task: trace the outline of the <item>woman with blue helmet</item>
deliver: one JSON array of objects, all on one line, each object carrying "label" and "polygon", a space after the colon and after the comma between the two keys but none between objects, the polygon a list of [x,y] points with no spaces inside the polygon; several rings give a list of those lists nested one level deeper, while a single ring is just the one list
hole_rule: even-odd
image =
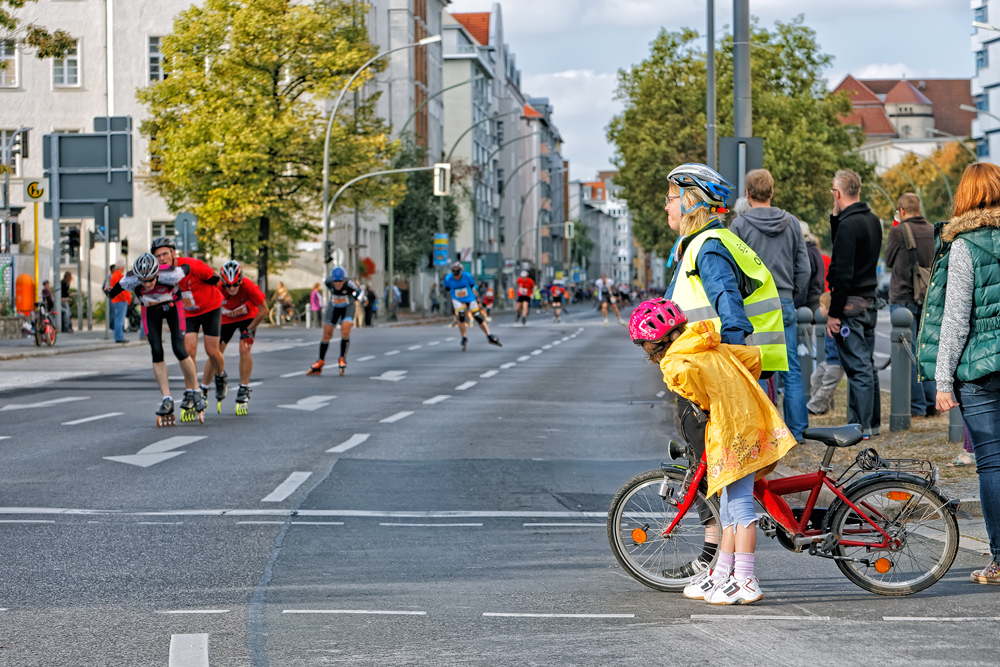
[{"label": "woman with blue helmet", "polygon": [[330,298],[323,327],[323,332],[319,350],[319,358],[310,368],[307,375],[320,375],[325,364],[325,357],[330,341],[333,337],[336,325],[340,323],[341,334],[340,351],[338,362],[340,372],[342,376],[346,367],[346,356],[350,340],[350,334],[353,321],[348,314],[349,308],[355,301],[364,304],[365,298],[365,290],[354,282],[347,279],[345,269],[335,266],[325,283],[330,292]]}]

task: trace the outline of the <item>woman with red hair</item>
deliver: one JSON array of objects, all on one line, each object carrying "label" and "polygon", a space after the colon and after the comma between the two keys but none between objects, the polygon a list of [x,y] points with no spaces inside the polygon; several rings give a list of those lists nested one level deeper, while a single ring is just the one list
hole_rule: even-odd
[{"label": "woman with red hair", "polygon": [[1000,584],[1000,166],[977,162],[967,168],[956,191],[954,215],[948,222],[935,224],[935,257],[919,335],[918,358],[920,379],[934,379],[937,383],[936,406],[939,412],[959,408],[975,453],[982,507],[993,560],[987,567],[972,572],[971,581],[982,584]]}]

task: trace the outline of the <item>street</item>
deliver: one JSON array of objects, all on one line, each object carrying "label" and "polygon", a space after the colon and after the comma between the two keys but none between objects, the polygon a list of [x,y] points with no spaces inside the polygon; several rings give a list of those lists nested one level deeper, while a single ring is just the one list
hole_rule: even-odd
[{"label": "street", "polygon": [[[262,328],[254,349],[253,393],[248,416],[234,416],[236,345],[228,353],[230,392],[218,415],[211,394],[205,422],[156,428],[154,414],[159,401],[145,346],[0,363],[0,563],[0,666],[155,666],[458,665],[763,664],[995,664],[1000,603],[993,589],[968,583],[969,571],[986,563],[981,553],[963,548],[946,578],[920,594],[896,599],[869,594],[846,580],[832,562],[786,551],[760,534],[756,566],[765,598],[753,607],[717,607],[645,588],[620,570],[608,544],[605,520],[611,497],[630,476],[658,466],[674,433],[672,411],[660,397],[663,381],[618,325],[605,326],[591,306],[574,303],[560,325],[533,313],[527,327],[513,327],[511,314],[498,314],[493,326],[504,347],[490,347],[481,331],[469,330],[469,351],[460,352],[458,330],[439,325],[354,330],[344,378],[331,365],[321,377],[304,376],[316,356],[319,330]],[[175,400],[181,395],[176,362],[170,366]]]}]

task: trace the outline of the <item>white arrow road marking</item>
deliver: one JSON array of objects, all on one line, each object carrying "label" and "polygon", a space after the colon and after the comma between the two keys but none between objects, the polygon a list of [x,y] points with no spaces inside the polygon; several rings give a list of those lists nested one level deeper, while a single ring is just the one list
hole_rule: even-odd
[{"label": "white arrow road marking", "polygon": [[209,635],[205,634],[177,634],[171,635],[168,663],[168,667],[209,667],[208,641]]},{"label": "white arrow road marking", "polygon": [[415,345],[407,347],[407,350],[414,351],[412,350],[416,350],[422,348],[422,345],[418,344],[416,345]]},{"label": "white arrow road marking", "polygon": [[64,425],[75,425],[98,420],[111,417],[123,415],[125,413],[119,412],[113,412],[104,414],[61,423]]},{"label": "white arrow road marking", "polygon": [[356,360],[359,362],[371,360],[377,358],[373,355],[366,355],[368,356],[361,357]]},{"label": "white arrow road marking", "polygon": [[450,398],[450,395],[438,395],[422,402],[425,405],[433,405],[441,402]]},{"label": "white arrow road marking", "polygon": [[361,434],[354,434],[349,439],[338,445],[325,451],[328,453],[342,453],[352,448],[365,442],[370,436],[370,434],[365,433]]},{"label": "white arrow road marking", "polygon": [[330,401],[336,398],[337,396],[315,395],[301,399],[294,404],[279,405],[276,407],[296,410],[309,411],[315,411],[328,406]]},{"label": "white arrow road marking", "polygon": [[474,381],[467,381],[456,387],[455,388],[456,390],[463,391],[475,386],[478,383]]},{"label": "white arrow road marking", "polygon": [[413,414],[413,411],[400,411],[390,416],[380,420],[380,423],[393,423],[401,420]]},{"label": "white arrow road marking", "polygon": [[370,379],[397,382],[403,379],[406,379],[407,370],[391,370],[383,372],[380,376],[371,376]]},{"label": "white arrow road marking", "polygon": [[262,502],[282,502],[295,492],[298,488],[303,483],[311,476],[312,472],[294,472],[289,475],[287,479],[283,482],[273,491],[267,496],[260,501]]},{"label": "white arrow road marking", "polygon": [[302,371],[298,371],[284,374],[279,377],[283,378],[287,378],[305,375],[308,373],[308,370],[304,370]]},{"label": "white arrow road marking", "polygon": [[107,460],[134,465],[145,468],[167,460],[186,452],[180,451],[170,451],[188,445],[206,438],[206,436],[176,436],[153,443],[133,455],[115,456],[102,457]]},{"label": "white arrow road marking", "polygon": [[517,361],[519,362],[523,362],[529,360],[531,356],[527,355],[523,355],[525,356],[518,357]]},{"label": "white arrow road marking", "polygon": [[516,362],[508,362],[506,363],[501,365],[500,368],[501,369],[505,370],[513,367],[516,366]]},{"label": "white arrow road marking", "polygon": [[1,408],[0,411],[28,409],[49,407],[55,405],[65,403],[85,400],[89,400],[89,397],[65,397],[63,398],[53,399],[31,404],[8,404]]},{"label": "white arrow road marking", "polygon": [[494,376],[498,374],[499,372],[500,371],[494,369],[486,372],[485,372],[479,376],[482,378],[489,378]]}]

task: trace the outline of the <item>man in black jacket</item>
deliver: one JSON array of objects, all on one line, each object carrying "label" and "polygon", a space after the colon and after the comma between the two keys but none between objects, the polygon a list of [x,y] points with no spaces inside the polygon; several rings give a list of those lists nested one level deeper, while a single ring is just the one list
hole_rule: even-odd
[{"label": "man in black jacket", "polygon": [[882,232],[880,220],[872,213],[867,203],[860,201],[861,177],[850,169],[835,173],[831,190],[834,198],[833,212],[830,218],[833,243],[828,279],[831,289],[831,300],[827,330],[836,342],[842,365],[848,377],[849,397],[847,416],[849,422],[861,424],[865,439],[878,434],[880,426],[880,392],[877,374],[874,367],[875,329],[877,321],[875,294],[877,283],[876,267],[881,251]]},{"label": "man in black jacket", "polygon": [[[934,258],[934,244],[933,227],[923,218],[920,198],[915,193],[905,193],[897,200],[896,219],[900,222],[889,231],[886,244],[885,262],[891,273],[889,295],[890,309],[906,308],[915,316],[911,326],[914,356],[916,353],[916,341],[924,295],[915,295],[913,276],[918,267],[930,268]],[[922,383],[917,380],[917,366],[911,366],[911,415],[916,416],[932,416],[936,414],[936,383],[932,380]],[[910,238],[913,242],[910,250]]]}]

